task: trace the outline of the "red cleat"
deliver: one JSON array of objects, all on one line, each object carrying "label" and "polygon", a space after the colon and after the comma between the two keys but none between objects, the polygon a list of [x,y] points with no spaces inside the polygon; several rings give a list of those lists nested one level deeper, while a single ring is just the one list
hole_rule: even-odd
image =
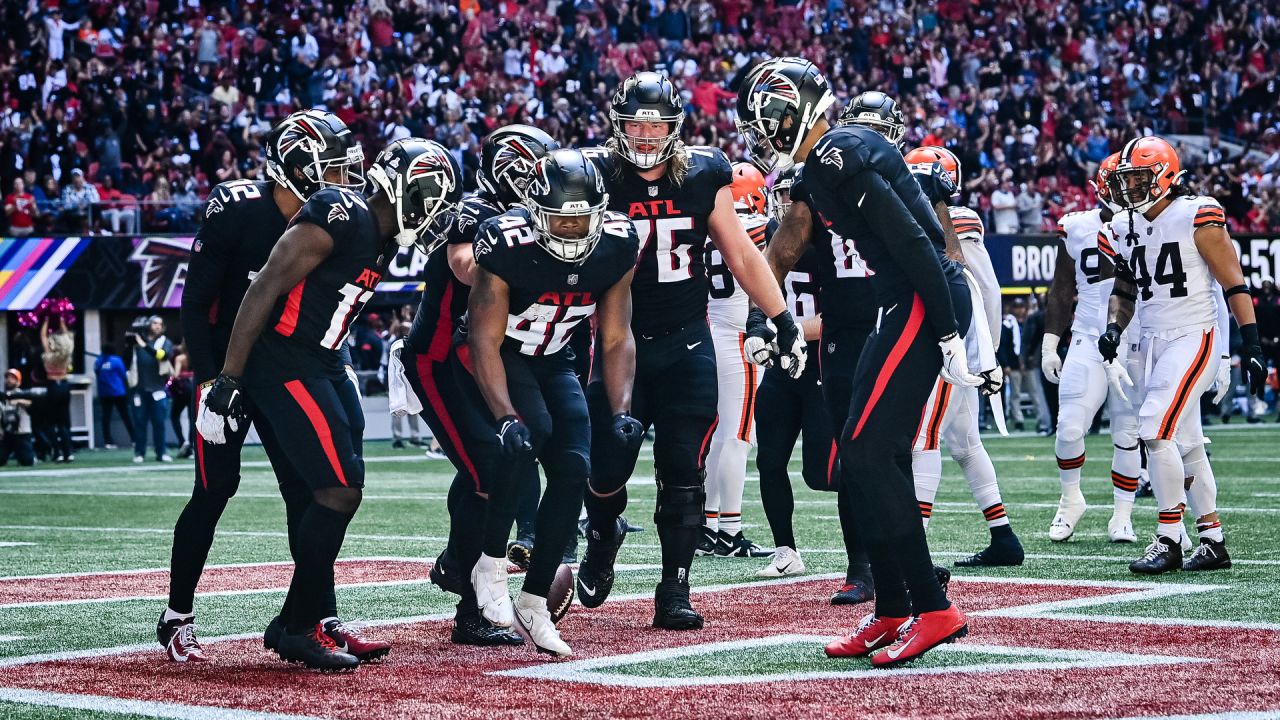
[{"label": "red cleat", "polygon": [[324,624],[324,631],[334,642],[338,649],[355,656],[362,663],[381,658],[389,654],[392,645],[388,642],[370,639],[364,636],[361,628],[346,624],[339,620],[330,620]]},{"label": "red cleat", "polygon": [[923,613],[912,618],[909,624],[902,628],[896,642],[871,657],[872,667],[882,668],[891,667],[914,659],[940,644],[952,642],[967,634],[967,617],[953,604],[947,609]]},{"label": "red cleat", "polygon": [[827,644],[825,648],[826,655],[833,658],[848,657],[863,657],[869,655],[876,650],[890,645],[898,639],[900,629],[909,622],[910,618],[879,617],[870,613],[860,623],[854,633]]}]

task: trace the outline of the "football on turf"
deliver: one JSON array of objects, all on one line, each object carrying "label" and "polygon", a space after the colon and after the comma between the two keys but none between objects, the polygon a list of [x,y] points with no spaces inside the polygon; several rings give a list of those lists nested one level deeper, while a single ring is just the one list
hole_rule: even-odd
[{"label": "football on turf", "polygon": [[569,565],[561,564],[557,570],[548,593],[547,604],[548,610],[554,623],[558,623],[568,612],[573,602],[575,595],[575,587],[573,571]]}]

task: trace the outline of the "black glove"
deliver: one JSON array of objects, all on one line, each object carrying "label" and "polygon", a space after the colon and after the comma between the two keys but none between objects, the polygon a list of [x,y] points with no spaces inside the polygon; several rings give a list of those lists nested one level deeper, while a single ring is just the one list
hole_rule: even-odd
[{"label": "black glove", "polygon": [[775,345],[782,368],[793,378],[799,378],[803,373],[807,358],[807,348],[801,329],[795,322],[789,311],[785,310],[771,319],[776,329],[776,336]]},{"label": "black glove", "polygon": [[1240,353],[1242,371],[1247,374],[1249,391],[1260,398],[1264,396],[1267,373],[1266,363],[1263,357],[1259,332],[1256,323],[1251,323],[1240,327],[1242,342]]},{"label": "black glove", "polygon": [[499,419],[498,438],[502,446],[503,454],[508,457],[516,457],[532,450],[531,441],[531,434],[527,426],[516,415],[509,415]]},{"label": "black glove", "polygon": [[638,450],[643,440],[644,434],[643,425],[636,419],[625,412],[614,414],[612,427],[615,438],[630,451]]},{"label": "black glove", "polygon": [[1114,361],[1118,355],[1118,350],[1120,346],[1123,329],[1118,323],[1109,323],[1103,335],[1099,338],[1098,345],[1099,352],[1105,361],[1110,362]]},{"label": "black glove", "polygon": [[748,314],[745,327],[745,333],[747,337],[757,337],[763,340],[767,343],[773,341],[775,333],[768,328],[766,315],[759,307],[752,307]]},{"label": "black glove", "polygon": [[241,378],[223,373],[219,374],[207,391],[205,405],[209,411],[224,417],[244,418],[243,405],[243,392]]},{"label": "black glove", "polygon": [[461,346],[466,344],[468,340],[469,326],[469,315],[465,313],[457,319],[451,339],[453,346]]}]

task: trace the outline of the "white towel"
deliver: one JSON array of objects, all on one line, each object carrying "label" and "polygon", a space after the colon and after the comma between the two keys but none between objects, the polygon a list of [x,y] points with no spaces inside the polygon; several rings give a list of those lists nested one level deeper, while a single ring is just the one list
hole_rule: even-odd
[{"label": "white towel", "polygon": [[401,352],[405,343],[405,339],[401,338],[393,342],[389,349],[388,382],[389,410],[393,416],[400,417],[407,415],[418,415],[422,410],[422,406],[417,396],[409,386],[401,356]]}]

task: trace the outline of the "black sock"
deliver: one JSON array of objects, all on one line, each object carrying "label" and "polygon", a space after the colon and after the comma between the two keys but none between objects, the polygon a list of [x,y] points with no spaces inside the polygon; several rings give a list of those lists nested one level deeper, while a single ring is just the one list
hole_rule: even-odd
[{"label": "black sock", "polygon": [[[875,615],[882,617],[908,617],[911,613],[912,604],[892,542],[885,539],[878,539],[869,542],[867,549],[870,560],[870,569],[875,585]],[[858,563],[851,569],[857,569]]]},{"label": "black sock", "polygon": [[[450,487],[448,499],[450,518],[450,525],[446,550],[453,570],[466,579],[482,553],[483,531],[486,521],[487,501],[476,493],[474,482],[459,473]],[[459,608],[466,604],[473,610],[477,605],[471,582],[462,582],[463,591]]]},{"label": "black sock", "polygon": [[584,503],[587,513],[590,529],[606,541],[611,540],[615,534],[617,518],[621,516],[627,505],[627,489],[625,485],[616,492],[606,497],[602,497],[592,494],[589,484],[584,496]]},{"label": "black sock", "polygon": [[539,503],[541,491],[539,479],[536,472],[529,478],[520,479],[520,487],[517,493],[519,497],[515,520],[516,524],[516,537],[520,539],[531,539],[535,537],[539,511]]},{"label": "black sock", "polygon": [[700,524],[691,526],[655,520],[657,531],[661,546],[662,566],[662,580],[674,579],[687,583],[698,540],[702,532]]},{"label": "black sock", "polygon": [[902,575],[911,594],[911,602],[915,615],[944,609],[950,606],[938,583],[923,527],[918,524],[912,531],[895,539],[894,543]]},{"label": "black sock", "polygon": [[[298,528],[307,509],[313,501],[311,491],[307,488],[296,488],[289,484],[283,484],[279,487],[285,505],[288,539],[290,555],[296,565],[299,553],[298,542]],[[288,624],[292,612],[296,595],[295,584],[291,581],[290,587],[278,615]]]},{"label": "black sock", "polygon": [[218,521],[228,501],[224,498],[216,497],[198,490],[184,507],[175,525],[171,559],[171,571],[169,601],[169,608],[178,613],[192,613],[195,590],[205,565]]},{"label": "black sock", "polygon": [[300,556],[295,572],[297,594],[294,599],[294,607],[288,622],[290,633],[302,632],[332,614],[328,609],[336,606],[334,586],[334,563],[341,549],[346,530],[355,513],[343,513],[313,502],[306,511],[299,526],[298,538]]},{"label": "black sock", "polygon": [[843,540],[848,560],[851,565],[869,562],[868,554],[860,539],[855,511],[853,494],[842,485],[838,493],[838,512]]},{"label": "black sock", "polygon": [[524,488],[523,481],[528,479],[531,466],[536,478],[536,467],[532,459],[525,459],[517,463],[509,463],[495,474],[493,485],[490,489],[485,518],[482,548],[483,553],[491,557],[504,558],[511,531]]},{"label": "black sock", "polygon": [[586,482],[586,477],[569,479],[555,478],[549,473],[547,479],[547,487],[536,514],[536,547],[523,586],[523,591],[541,597],[547,596],[565,550],[576,532],[577,509],[581,504]]},{"label": "black sock", "polygon": [[758,466],[759,474],[759,487],[763,508],[772,533],[775,546],[796,548],[793,520],[794,506],[794,498],[785,464],[780,468],[775,467],[767,468]]},{"label": "black sock", "polygon": [[993,542],[1006,540],[1015,537],[1010,523],[989,528],[991,538]]}]

